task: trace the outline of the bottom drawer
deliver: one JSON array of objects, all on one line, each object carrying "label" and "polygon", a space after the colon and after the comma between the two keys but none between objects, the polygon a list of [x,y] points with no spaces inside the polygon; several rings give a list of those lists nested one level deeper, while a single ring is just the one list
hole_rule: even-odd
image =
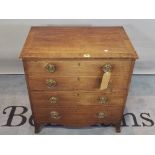
[{"label": "bottom drawer", "polygon": [[75,107],[71,107],[55,108],[45,108],[39,109],[38,107],[34,113],[35,117],[35,121],[39,123],[49,123],[59,125],[61,125],[73,127],[81,127],[98,124],[116,124],[119,122],[120,122],[123,110],[123,107],[106,107],[102,108],[99,106],[79,106]]}]

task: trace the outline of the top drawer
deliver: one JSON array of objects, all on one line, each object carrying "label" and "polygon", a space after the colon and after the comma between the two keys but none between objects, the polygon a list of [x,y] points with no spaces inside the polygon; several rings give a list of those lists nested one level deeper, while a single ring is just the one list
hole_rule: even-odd
[{"label": "top drawer", "polygon": [[39,74],[47,76],[102,76],[103,74],[103,66],[106,64],[110,64],[112,67],[112,74],[115,75],[119,75],[123,74],[122,76],[125,74],[123,73],[127,73],[129,74],[131,66],[131,62],[133,61],[127,59],[123,60],[116,60],[112,59],[102,60],[79,60],[79,61],[71,59],[72,60],[63,60],[65,61],[60,60],[56,61],[57,60],[35,60],[25,61],[24,64],[26,69],[26,73],[30,75],[30,76],[33,75]]}]

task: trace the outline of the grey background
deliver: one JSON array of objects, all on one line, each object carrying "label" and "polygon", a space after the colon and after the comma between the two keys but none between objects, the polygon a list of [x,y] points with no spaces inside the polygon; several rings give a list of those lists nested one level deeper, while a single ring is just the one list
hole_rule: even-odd
[{"label": "grey background", "polygon": [[31,26],[50,25],[76,25],[76,26],[80,25],[95,26],[118,26],[122,25],[125,29],[139,56],[139,59],[136,63],[136,65],[134,70],[134,74],[155,74],[155,20],[111,20],[113,19],[107,20],[101,20],[97,19],[93,20],[94,19],[88,20],[64,20],[58,19],[60,20],[0,20],[0,74],[22,74],[23,72],[22,64],[18,58],[23,45],[27,35]]}]

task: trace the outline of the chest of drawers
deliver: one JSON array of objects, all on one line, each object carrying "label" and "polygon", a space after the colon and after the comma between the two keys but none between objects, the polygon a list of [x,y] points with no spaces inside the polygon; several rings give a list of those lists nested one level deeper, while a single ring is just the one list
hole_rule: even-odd
[{"label": "chest of drawers", "polygon": [[124,27],[32,27],[30,31],[20,56],[22,59],[27,83],[32,112],[35,128],[35,133],[39,132],[40,127],[46,124],[59,125],[63,125],[67,127],[84,127],[92,125],[112,124],[116,127],[116,131],[120,133],[120,127],[122,115],[124,110],[135,60],[137,59],[137,55],[128,38],[123,28]]}]

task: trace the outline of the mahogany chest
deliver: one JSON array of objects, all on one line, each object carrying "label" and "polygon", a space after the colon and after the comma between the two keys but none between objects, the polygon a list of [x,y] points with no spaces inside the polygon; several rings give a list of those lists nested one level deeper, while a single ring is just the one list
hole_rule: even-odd
[{"label": "mahogany chest", "polygon": [[133,71],[135,61],[138,57],[127,35],[122,27],[32,27],[30,31],[20,56],[22,58],[26,79],[35,127],[35,133],[39,132],[40,127],[46,124],[57,125],[63,125],[67,127],[84,127],[94,125],[100,125],[104,124],[113,125],[116,127],[116,131],[120,133],[120,126],[127,97],[132,73]]}]

